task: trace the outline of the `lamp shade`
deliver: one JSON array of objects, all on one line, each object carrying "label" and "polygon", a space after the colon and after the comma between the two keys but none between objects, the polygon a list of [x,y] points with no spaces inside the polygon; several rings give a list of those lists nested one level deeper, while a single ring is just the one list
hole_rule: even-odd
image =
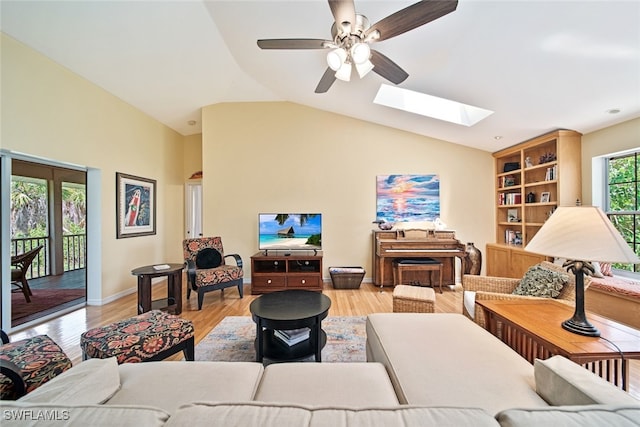
[{"label": "lamp shade", "polygon": [[338,79],[344,81],[350,81],[351,71],[352,73],[352,68],[350,63],[343,63],[341,67],[336,71],[335,76]]},{"label": "lamp shade", "polygon": [[627,263],[639,263],[640,260],[600,208],[592,206],[573,206],[569,207],[558,207],[524,249],[539,254],[572,260]]},{"label": "lamp shade", "polygon": [[373,63],[370,62],[372,61],[367,60],[363,63],[356,63],[355,66],[359,76],[361,78],[365,77],[374,67]]},{"label": "lamp shade", "polygon": [[350,50],[352,59],[355,64],[362,64],[369,60],[370,56],[371,56],[369,44],[365,43],[357,43],[352,46]]},{"label": "lamp shade", "polygon": [[337,71],[343,66],[347,58],[347,52],[342,48],[338,48],[328,52],[327,57],[327,61],[328,65],[332,70]]}]

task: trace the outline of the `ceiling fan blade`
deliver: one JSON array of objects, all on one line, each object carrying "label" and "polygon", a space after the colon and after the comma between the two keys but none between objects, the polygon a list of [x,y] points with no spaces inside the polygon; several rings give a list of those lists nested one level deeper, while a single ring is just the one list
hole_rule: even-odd
[{"label": "ceiling fan blade", "polygon": [[404,81],[409,75],[399,66],[387,57],[379,52],[371,49],[371,61],[374,65],[373,71],[396,85]]},{"label": "ceiling fan blade", "polygon": [[365,37],[377,30],[381,36],[373,41],[379,41],[388,39],[416,28],[441,17],[456,10],[458,2],[457,0],[424,0],[407,7],[384,18],[370,27],[365,33]]},{"label": "ceiling fan blade", "polygon": [[322,49],[327,48],[327,43],[331,44],[331,41],[319,39],[301,39],[265,39],[257,40],[258,46],[262,49]]},{"label": "ceiling fan blade", "polygon": [[335,22],[338,28],[343,28],[339,25],[344,22],[348,22],[352,24],[352,29],[356,21],[356,17],[355,6],[353,0],[328,0],[331,11],[334,17]]},{"label": "ceiling fan blade", "polygon": [[317,86],[314,93],[323,93],[327,92],[334,82],[336,80],[335,75],[335,71],[328,67]]}]

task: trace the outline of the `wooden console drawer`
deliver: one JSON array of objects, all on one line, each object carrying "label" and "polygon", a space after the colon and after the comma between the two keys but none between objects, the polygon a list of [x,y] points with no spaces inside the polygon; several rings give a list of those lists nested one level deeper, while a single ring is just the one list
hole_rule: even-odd
[{"label": "wooden console drawer", "polygon": [[286,276],[280,275],[275,275],[273,276],[254,276],[252,279],[252,286],[263,288],[282,288],[286,287]]},{"label": "wooden console drawer", "polygon": [[287,288],[306,288],[311,287],[315,288],[319,287],[320,283],[318,275],[308,275],[310,276],[303,275],[299,275],[289,275],[287,278]]}]

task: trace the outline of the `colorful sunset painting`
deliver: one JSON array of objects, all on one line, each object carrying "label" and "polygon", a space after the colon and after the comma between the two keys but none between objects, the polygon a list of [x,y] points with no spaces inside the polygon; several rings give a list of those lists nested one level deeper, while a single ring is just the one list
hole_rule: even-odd
[{"label": "colorful sunset painting", "polygon": [[376,177],[377,185],[376,219],[392,223],[414,221],[433,221],[440,216],[440,188],[438,175],[380,175]]}]

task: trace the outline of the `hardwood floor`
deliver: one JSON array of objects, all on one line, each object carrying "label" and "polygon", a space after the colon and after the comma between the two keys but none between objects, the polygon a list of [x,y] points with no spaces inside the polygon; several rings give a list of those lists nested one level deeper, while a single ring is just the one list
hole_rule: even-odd
[{"label": "hardwood floor", "polygon": [[[111,323],[124,318],[136,315],[137,294],[133,293],[103,306],[88,306],[45,323],[11,335],[11,341],[40,334],[47,334],[62,347],[74,364],[80,363],[82,357],[79,342],[81,333],[89,329]],[[257,296],[250,295],[250,286],[246,285],[244,293],[245,297],[240,300],[237,290],[230,288],[225,290],[224,294],[220,292],[211,292],[206,294],[202,310],[197,310],[197,295],[192,294],[190,300],[184,299],[182,317],[191,320],[194,324],[196,332],[196,344],[212,330],[225,316],[250,316],[249,305]],[[330,283],[325,283],[324,293],[333,301],[328,316],[361,316],[379,312],[392,312],[392,288],[384,288],[383,293],[370,283],[363,283],[360,289],[333,289]],[[442,294],[436,292],[435,312],[462,313],[462,290],[458,287],[451,289],[446,287]],[[632,360],[631,365],[630,393],[640,400],[640,360]],[[166,283],[161,282],[153,286],[153,299],[166,297]],[[182,355],[176,355],[170,359],[180,359]]]}]

